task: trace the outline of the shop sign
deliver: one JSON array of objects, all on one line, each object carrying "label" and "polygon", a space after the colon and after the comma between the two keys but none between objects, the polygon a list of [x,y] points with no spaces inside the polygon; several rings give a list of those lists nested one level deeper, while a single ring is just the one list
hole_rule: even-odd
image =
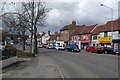
[{"label": "shop sign", "polygon": [[86,42],[90,42],[87,40],[81,40],[81,42],[85,43]]},{"label": "shop sign", "polygon": [[112,37],[110,36],[108,37],[103,37],[99,38],[99,43],[112,43]]}]

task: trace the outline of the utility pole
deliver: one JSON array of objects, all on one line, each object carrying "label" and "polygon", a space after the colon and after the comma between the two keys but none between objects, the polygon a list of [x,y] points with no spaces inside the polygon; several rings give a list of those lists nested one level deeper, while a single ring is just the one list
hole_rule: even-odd
[{"label": "utility pole", "polygon": [[32,32],[33,31],[31,35],[32,35],[32,54],[34,54],[34,0],[32,0],[32,30],[33,28]]}]

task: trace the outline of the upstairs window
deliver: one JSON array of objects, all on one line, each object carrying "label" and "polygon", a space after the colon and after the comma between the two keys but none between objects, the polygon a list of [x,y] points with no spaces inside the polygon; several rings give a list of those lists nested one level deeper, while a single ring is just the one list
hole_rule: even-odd
[{"label": "upstairs window", "polygon": [[93,35],[93,40],[97,40],[97,35],[95,35],[94,37]]},{"label": "upstairs window", "polygon": [[104,37],[107,37],[107,32],[104,32]]}]

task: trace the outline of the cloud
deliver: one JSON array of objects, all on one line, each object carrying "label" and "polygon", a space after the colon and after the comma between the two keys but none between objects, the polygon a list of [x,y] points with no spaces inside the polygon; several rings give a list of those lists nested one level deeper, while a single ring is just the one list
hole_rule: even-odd
[{"label": "cloud", "polygon": [[82,25],[85,24],[83,25],[99,24],[105,24],[106,22],[111,20],[111,11],[108,9],[104,7],[101,7],[100,4],[102,3],[108,6],[109,6],[114,9],[114,19],[116,19],[118,14],[118,0],[95,0],[97,1],[89,0],[74,0],[76,1],[70,0],[71,1],[67,0],[64,0],[66,1],[61,2],[63,1],[55,1],[49,2],[48,0],[47,5],[48,7],[52,8],[52,11],[48,14],[48,18],[47,20],[48,26],[45,28],[41,30],[43,30],[47,31],[48,29],[52,31],[53,32],[60,30],[61,28],[68,24],[72,24],[70,23],[74,20],[76,21],[78,25]]},{"label": "cloud", "polygon": [[[74,20],[77,22],[78,25],[105,24],[107,21],[111,20],[111,12],[110,9],[107,9],[107,8],[103,7],[100,6],[101,3],[102,3],[110,7],[113,8],[114,11],[114,19],[118,18],[118,2],[119,0],[44,0],[44,2],[46,2],[48,8],[52,8],[52,10],[49,12],[49,14],[48,14],[47,23],[46,23],[46,27],[40,27],[38,28],[38,31],[44,31],[47,32],[48,30],[51,30],[51,32],[59,31],[63,27],[68,24],[71,24],[71,22]],[[12,1],[17,1],[18,2],[18,0],[12,0]],[[41,1],[41,0],[35,0],[35,1]],[[23,0],[19,0],[19,1],[23,1]],[[24,0],[25,2],[26,0]],[[4,1],[4,0],[3,0]],[[29,0],[28,0],[29,1]]]}]

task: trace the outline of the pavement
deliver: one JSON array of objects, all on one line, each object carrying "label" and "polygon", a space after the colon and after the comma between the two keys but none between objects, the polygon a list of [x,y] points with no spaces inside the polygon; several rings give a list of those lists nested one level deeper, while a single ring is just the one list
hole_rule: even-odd
[{"label": "pavement", "polygon": [[61,78],[61,76],[58,68],[56,64],[52,60],[45,56],[40,56],[40,55],[28,61],[23,62],[9,66],[8,68],[3,69],[3,78]]},{"label": "pavement", "polygon": [[[42,56],[41,54],[45,53],[40,51],[39,52],[36,56],[37,57],[35,57],[31,59],[26,58],[22,59],[23,60],[19,62],[11,65],[3,69],[2,70],[3,75],[1,76],[4,78],[62,78],[62,76],[59,70],[59,68],[55,62],[54,64],[54,61],[48,57],[46,56]],[[20,45],[13,45],[20,50],[22,50],[22,46]],[[29,51],[30,47],[29,49],[29,46],[26,46],[26,51]]]}]

